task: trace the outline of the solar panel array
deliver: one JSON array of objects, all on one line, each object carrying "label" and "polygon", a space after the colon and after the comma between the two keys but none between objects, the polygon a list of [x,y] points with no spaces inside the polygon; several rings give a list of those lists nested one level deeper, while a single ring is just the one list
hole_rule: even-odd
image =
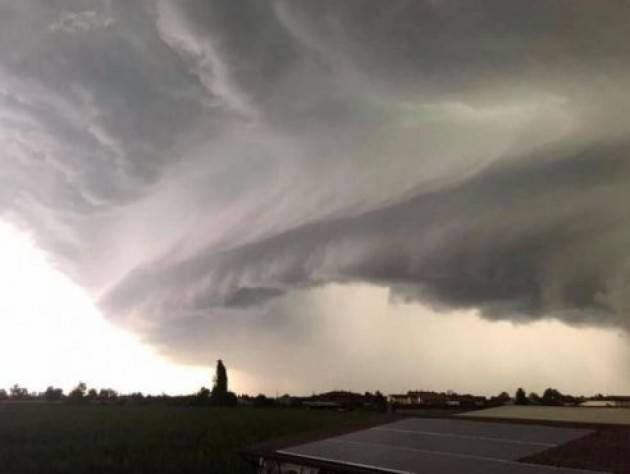
[{"label": "solar panel array", "polygon": [[293,447],[277,452],[309,460],[320,461],[397,474],[425,473],[434,474],[513,474],[584,474],[592,471],[538,465],[516,462],[522,458],[565,443],[589,434],[591,430],[517,424],[480,422],[450,419],[409,418],[397,422]]}]

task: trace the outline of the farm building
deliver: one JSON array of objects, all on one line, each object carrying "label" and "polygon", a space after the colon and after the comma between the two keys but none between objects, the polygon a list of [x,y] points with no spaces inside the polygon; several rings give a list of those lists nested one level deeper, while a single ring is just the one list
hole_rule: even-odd
[{"label": "farm building", "polygon": [[389,400],[392,405],[401,406],[443,407],[482,407],[486,405],[486,398],[482,396],[465,395],[461,395],[453,393],[443,393],[427,391],[410,391],[405,394],[395,394],[389,396]]},{"label": "farm building", "polygon": [[443,393],[424,391],[410,391],[405,394],[395,394],[389,396],[390,403],[397,405],[410,406],[417,406],[421,405],[426,406],[442,406],[446,405],[447,395]]}]

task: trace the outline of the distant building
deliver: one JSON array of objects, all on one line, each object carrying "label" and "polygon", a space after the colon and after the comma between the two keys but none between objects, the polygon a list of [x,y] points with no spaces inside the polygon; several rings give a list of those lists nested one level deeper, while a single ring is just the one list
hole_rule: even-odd
[{"label": "distant building", "polygon": [[389,402],[394,405],[409,406],[417,404],[417,399],[408,394],[393,394],[388,396]]},{"label": "distant building", "polygon": [[453,393],[444,393],[429,391],[410,391],[405,394],[394,394],[389,396],[389,400],[392,405],[400,406],[435,407],[482,407],[486,405],[487,401],[486,397],[470,395],[469,394],[461,395]]},{"label": "distant building", "polygon": [[486,397],[482,396],[476,396],[467,394],[463,395],[459,395],[455,394],[447,397],[447,405],[452,406],[459,406],[469,408],[480,408],[486,406],[487,402]]},{"label": "distant building", "polygon": [[587,400],[587,401],[580,403],[580,405],[578,406],[585,407],[606,407],[615,406],[613,402],[610,402],[602,400]]},{"label": "distant building", "polygon": [[580,406],[585,407],[621,407],[630,408],[630,396],[605,396],[600,398],[588,400],[580,404]]}]

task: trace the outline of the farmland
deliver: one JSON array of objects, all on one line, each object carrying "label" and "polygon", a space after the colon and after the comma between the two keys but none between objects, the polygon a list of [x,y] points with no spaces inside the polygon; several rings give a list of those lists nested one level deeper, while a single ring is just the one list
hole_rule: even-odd
[{"label": "farmland", "polygon": [[111,474],[222,473],[250,473],[254,470],[240,458],[238,451],[246,446],[272,438],[314,430],[330,429],[345,424],[360,423],[369,417],[369,413],[353,412],[310,411],[301,409],[182,407],[158,406],[71,406],[60,404],[26,404],[0,404],[0,472],[16,474],[37,473]]}]

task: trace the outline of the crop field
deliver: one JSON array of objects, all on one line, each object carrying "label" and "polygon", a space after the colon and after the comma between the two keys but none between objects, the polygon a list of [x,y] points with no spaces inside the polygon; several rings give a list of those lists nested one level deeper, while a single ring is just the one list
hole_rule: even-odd
[{"label": "crop field", "polygon": [[371,414],[360,412],[338,412],[272,408],[228,408],[149,406],[75,406],[44,404],[0,404],[0,472],[16,474],[29,473],[117,474],[216,473],[250,473],[254,470],[240,458],[238,451],[242,448],[269,439],[314,430],[329,429],[366,420]]}]

